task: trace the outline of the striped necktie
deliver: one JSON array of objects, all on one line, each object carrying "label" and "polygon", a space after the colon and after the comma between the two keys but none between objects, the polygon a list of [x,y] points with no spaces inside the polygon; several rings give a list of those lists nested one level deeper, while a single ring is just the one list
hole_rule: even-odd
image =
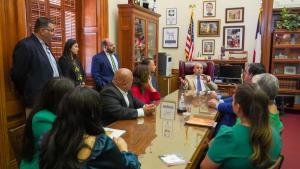
[{"label": "striped necktie", "polygon": [[54,57],[51,52],[48,46],[46,46],[46,49],[47,53],[46,53],[51,66],[53,71],[53,77],[58,77],[59,75],[59,74],[56,61],[54,58]]},{"label": "striped necktie", "polygon": [[202,91],[201,81],[200,80],[200,76],[198,74],[197,79],[197,90],[198,92]]},{"label": "striped necktie", "polygon": [[113,71],[114,73],[117,69],[113,56],[111,55],[113,54],[109,54],[112,65]]}]

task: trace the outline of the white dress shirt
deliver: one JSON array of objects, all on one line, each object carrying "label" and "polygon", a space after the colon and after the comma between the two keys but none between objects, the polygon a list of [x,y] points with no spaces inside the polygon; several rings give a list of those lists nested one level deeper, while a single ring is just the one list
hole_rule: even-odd
[{"label": "white dress shirt", "polygon": [[[200,76],[201,90],[202,91],[206,91],[206,87],[203,80],[202,81],[202,76]],[[197,90],[197,82],[198,84],[197,79],[197,75],[195,75],[195,86],[196,90]],[[198,92],[200,92],[200,91],[196,91]]]}]

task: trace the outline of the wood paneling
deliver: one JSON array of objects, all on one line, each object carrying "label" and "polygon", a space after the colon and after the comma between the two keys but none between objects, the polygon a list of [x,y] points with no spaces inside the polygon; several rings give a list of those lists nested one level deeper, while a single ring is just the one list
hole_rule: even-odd
[{"label": "wood paneling", "polygon": [[83,33],[83,37],[84,35],[85,37],[82,42],[83,47],[84,45],[83,53],[84,51],[83,55],[85,56],[85,64],[86,70],[85,70],[87,74],[90,74],[91,72],[91,64],[93,55],[94,55],[98,52],[97,49],[97,33]]}]

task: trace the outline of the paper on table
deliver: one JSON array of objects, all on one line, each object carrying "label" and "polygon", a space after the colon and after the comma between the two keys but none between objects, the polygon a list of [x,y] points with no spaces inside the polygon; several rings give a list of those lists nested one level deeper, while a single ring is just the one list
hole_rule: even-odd
[{"label": "paper on table", "polygon": [[190,117],[190,118],[187,122],[186,120],[186,124],[195,125],[204,126],[211,127],[215,127],[217,123],[213,120],[211,119],[202,118],[198,117]]},{"label": "paper on table", "polygon": [[187,162],[183,157],[177,154],[167,154],[159,156],[160,159],[169,166],[184,164],[188,163]]},{"label": "paper on table", "polygon": [[107,135],[111,138],[123,136],[122,135],[127,131],[123,130],[122,130],[110,128],[105,127],[104,129],[106,134]]}]

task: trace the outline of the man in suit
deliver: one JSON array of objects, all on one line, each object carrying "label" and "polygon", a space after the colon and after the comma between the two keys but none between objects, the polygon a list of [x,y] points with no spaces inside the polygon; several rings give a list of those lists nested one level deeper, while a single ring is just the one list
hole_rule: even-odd
[{"label": "man in suit", "polygon": [[13,52],[13,63],[11,73],[11,78],[14,83],[17,90],[23,97],[23,99],[26,109],[26,115],[28,116],[34,103],[37,96],[39,95],[47,81],[53,77],[58,77],[60,74],[60,70],[54,57],[49,47],[51,39],[54,34],[54,26],[53,22],[49,19],[45,17],[41,17],[37,19],[34,28],[34,32],[28,37],[22,40],[17,43]]},{"label": "man in suit", "polygon": [[99,53],[92,57],[92,65],[91,70],[92,76],[96,84],[96,87],[99,92],[102,88],[111,82],[115,73],[119,68],[118,56],[115,53],[115,48],[116,48],[113,42],[108,39],[106,39],[102,41],[102,52]]},{"label": "man in suit", "polygon": [[[216,130],[222,125],[232,126],[235,124],[236,116],[234,112],[233,113],[232,102],[233,101],[232,97],[231,97],[224,99],[218,99],[216,95],[215,95],[213,99],[209,100],[208,103],[209,107],[216,108],[221,115]],[[243,79],[244,83],[251,83],[252,78],[254,75],[261,74],[266,72],[265,69],[264,65],[260,63],[250,63],[248,66],[247,64],[243,73]]]},{"label": "man in suit", "polygon": [[104,87],[100,93],[101,100],[102,116],[102,125],[106,126],[107,125],[115,121],[125,119],[132,119],[149,115],[151,115],[155,112],[156,106],[153,104],[145,104],[136,98],[132,96],[130,89],[133,81],[133,76],[131,70],[124,68],[120,68],[122,69],[117,70],[111,84]]},{"label": "man in suit", "polygon": [[217,86],[213,81],[212,83],[211,77],[208,75],[204,75],[203,72],[203,65],[200,63],[195,63],[193,70],[194,74],[192,75],[187,75],[186,74],[185,79],[186,80],[180,79],[183,85],[183,89],[188,90],[194,90],[197,92],[206,91],[217,90],[218,87]]}]

